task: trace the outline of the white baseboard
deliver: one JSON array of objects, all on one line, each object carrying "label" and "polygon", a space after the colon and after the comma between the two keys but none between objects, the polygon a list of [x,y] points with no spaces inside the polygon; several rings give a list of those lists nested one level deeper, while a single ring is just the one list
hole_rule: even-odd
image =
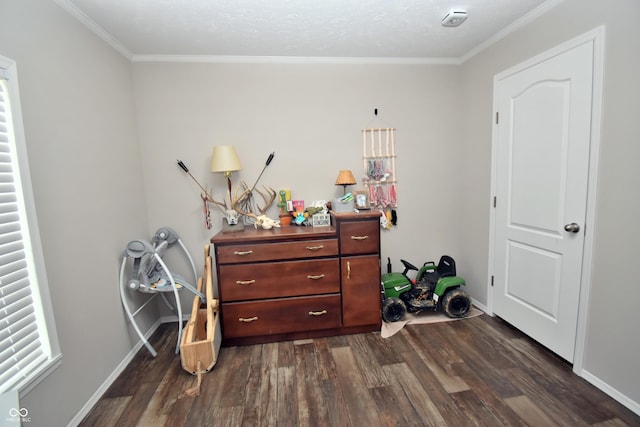
[{"label": "white baseboard", "polygon": [[472,305],[485,313],[490,315],[488,312],[488,307],[487,309],[486,305],[480,303],[476,300],[473,297],[472,300]]},{"label": "white baseboard", "polygon": [[[638,415],[640,415],[640,403],[636,402],[630,398],[609,385],[594,375],[583,369],[581,372],[576,374],[581,377],[612,398],[624,406]],[[488,313],[487,307],[472,298],[472,304],[477,308],[492,316],[494,315]]]},{"label": "white baseboard", "polygon": [[580,376],[593,385],[627,408],[635,413],[635,414],[640,415],[640,404],[634,401],[630,398],[616,389],[612,387],[594,375],[585,370],[581,371]]},{"label": "white baseboard", "polygon": [[[140,340],[133,347],[130,351],[107,378],[69,423],[67,427],[73,427],[77,426],[96,404],[109,387],[110,387],[129,364],[137,353],[145,344]],[[176,315],[161,316],[149,329],[145,334],[145,338],[148,340],[161,324],[177,322],[178,319]],[[190,314],[182,314],[183,321],[190,319]]]},{"label": "white baseboard", "polygon": [[[103,383],[83,406],[79,412],[70,420],[68,427],[74,427],[78,425],[96,404],[102,396],[129,364],[137,353],[144,345],[140,339],[133,347],[130,351]],[[145,339],[149,339],[161,324],[164,323],[161,318],[152,325],[145,335]],[[174,322],[177,318],[174,315]]]}]

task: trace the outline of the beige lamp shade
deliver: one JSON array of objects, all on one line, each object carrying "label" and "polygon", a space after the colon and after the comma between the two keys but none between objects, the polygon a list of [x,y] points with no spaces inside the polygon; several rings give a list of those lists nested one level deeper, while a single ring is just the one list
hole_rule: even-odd
[{"label": "beige lamp shade", "polygon": [[242,169],[241,163],[234,147],[229,145],[224,145],[222,146],[215,146],[213,149],[211,165],[211,172],[221,172],[228,173],[233,171],[237,171]]},{"label": "beige lamp shade", "polygon": [[357,183],[353,174],[350,170],[340,170],[339,174],[336,180],[335,185],[342,185],[343,187],[343,194],[346,194],[346,187],[349,185],[354,185]]},{"label": "beige lamp shade", "polygon": [[353,174],[350,170],[341,170],[339,173],[338,177],[336,180],[335,185],[342,185],[344,186],[349,185],[353,185],[357,184],[356,180]]}]

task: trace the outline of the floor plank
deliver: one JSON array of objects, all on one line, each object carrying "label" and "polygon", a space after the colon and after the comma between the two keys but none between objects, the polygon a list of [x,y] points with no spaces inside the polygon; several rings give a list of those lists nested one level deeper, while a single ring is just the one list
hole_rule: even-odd
[{"label": "floor plank", "polygon": [[376,425],[379,419],[378,411],[376,403],[371,399],[370,394],[365,385],[365,381],[361,373],[352,351],[350,347],[341,347],[332,349],[332,352],[336,367],[336,371],[345,400],[350,410],[349,415],[350,423],[355,426]]},{"label": "floor plank", "polygon": [[355,361],[359,367],[366,387],[369,388],[382,387],[390,384],[386,376],[384,371],[376,359],[375,355],[377,352],[375,348],[372,348],[373,341],[367,341],[364,334],[349,335],[349,346],[353,354]]},{"label": "floor plank", "polygon": [[317,374],[316,352],[312,341],[309,343],[303,343],[295,346],[296,359],[298,362],[295,367],[295,379],[296,383],[299,421],[301,425],[312,425],[317,422],[320,425],[327,425],[327,412],[322,395],[320,384]]},{"label": "floor plank", "polygon": [[92,426],[102,426],[107,427],[116,426],[119,418],[120,418],[127,405],[132,398],[130,395],[125,397],[103,398],[96,404],[91,413],[86,416],[81,425]]},{"label": "floor plank", "polygon": [[393,336],[385,339],[374,333],[273,343],[251,346],[222,348],[214,369],[202,377],[199,396],[190,396],[184,391],[197,384],[197,378],[184,371],[174,350],[177,337],[177,324],[161,325],[150,340],[159,355],[154,358],[143,348],[82,421],[79,426],[148,426],[159,427],[194,426],[422,426],[545,426],[640,427],[640,417],[573,373],[569,364],[500,319],[483,315],[461,321],[423,325],[409,325]]},{"label": "floor plank", "polygon": [[277,368],[276,377],[277,384],[275,401],[265,402],[267,407],[267,411],[265,411],[265,423],[251,424],[242,424],[245,425],[278,425],[283,426],[294,425],[299,425],[298,409],[298,403],[297,396],[295,392],[295,378],[293,365]]},{"label": "floor plank", "polygon": [[470,389],[464,380],[451,369],[451,365],[446,364],[446,360],[442,360],[432,356],[431,353],[434,347],[429,346],[427,340],[421,335],[412,330],[406,332],[405,336],[412,347],[414,352],[421,358],[431,373],[448,393],[453,393]]},{"label": "floor plank", "polygon": [[526,424],[531,427],[547,427],[553,425],[554,423],[551,418],[526,396],[523,395],[512,397],[505,399],[506,403],[513,409],[515,413],[519,415]]},{"label": "floor plank", "polygon": [[390,379],[391,385],[397,395],[402,395],[406,396],[407,401],[417,416],[417,418],[423,425],[430,426],[446,426],[446,422],[429,396],[424,390],[415,376],[405,363],[399,363],[401,364],[387,365],[384,368]]}]

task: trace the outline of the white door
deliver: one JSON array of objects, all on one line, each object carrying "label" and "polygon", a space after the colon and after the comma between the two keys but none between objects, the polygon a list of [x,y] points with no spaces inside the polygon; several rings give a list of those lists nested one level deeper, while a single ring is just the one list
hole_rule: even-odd
[{"label": "white door", "polygon": [[587,200],[592,111],[593,45],[592,40],[511,73],[506,72],[496,76],[494,93],[497,110],[495,133],[495,200],[493,250],[493,312],[565,359],[573,363],[580,293]]}]

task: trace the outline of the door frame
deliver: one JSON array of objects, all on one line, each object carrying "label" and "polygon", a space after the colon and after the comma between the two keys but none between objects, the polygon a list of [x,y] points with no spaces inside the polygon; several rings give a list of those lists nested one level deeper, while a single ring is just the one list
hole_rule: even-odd
[{"label": "door frame", "polygon": [[[601,136],[601,123],[604,62],[604,43],[605,31],[604,26],[600,26],[531,58],[495,75],[493,81],[493,118],[498,110],[497,89],[498,82],[503,79],[588,42],[593,44],[593,76],[591,124],[590,133],[589,164],[584,243],[582,262],[577,327],[574,353],[573,372],[582,376],[591,283],[594,242],[594,225],[597,212],[596,205],[596,198],[599,152]],[[487,313],[494,317],[493,306],[493,294],[492,279],[494,275],[495,225],[495,210],[493,202],[497,186],[497,174],[496,170],[497,156],[497,125],[494,118],[492,127],[491,172],[491,185],[489,241],[489,265],[487,281]]]}]

